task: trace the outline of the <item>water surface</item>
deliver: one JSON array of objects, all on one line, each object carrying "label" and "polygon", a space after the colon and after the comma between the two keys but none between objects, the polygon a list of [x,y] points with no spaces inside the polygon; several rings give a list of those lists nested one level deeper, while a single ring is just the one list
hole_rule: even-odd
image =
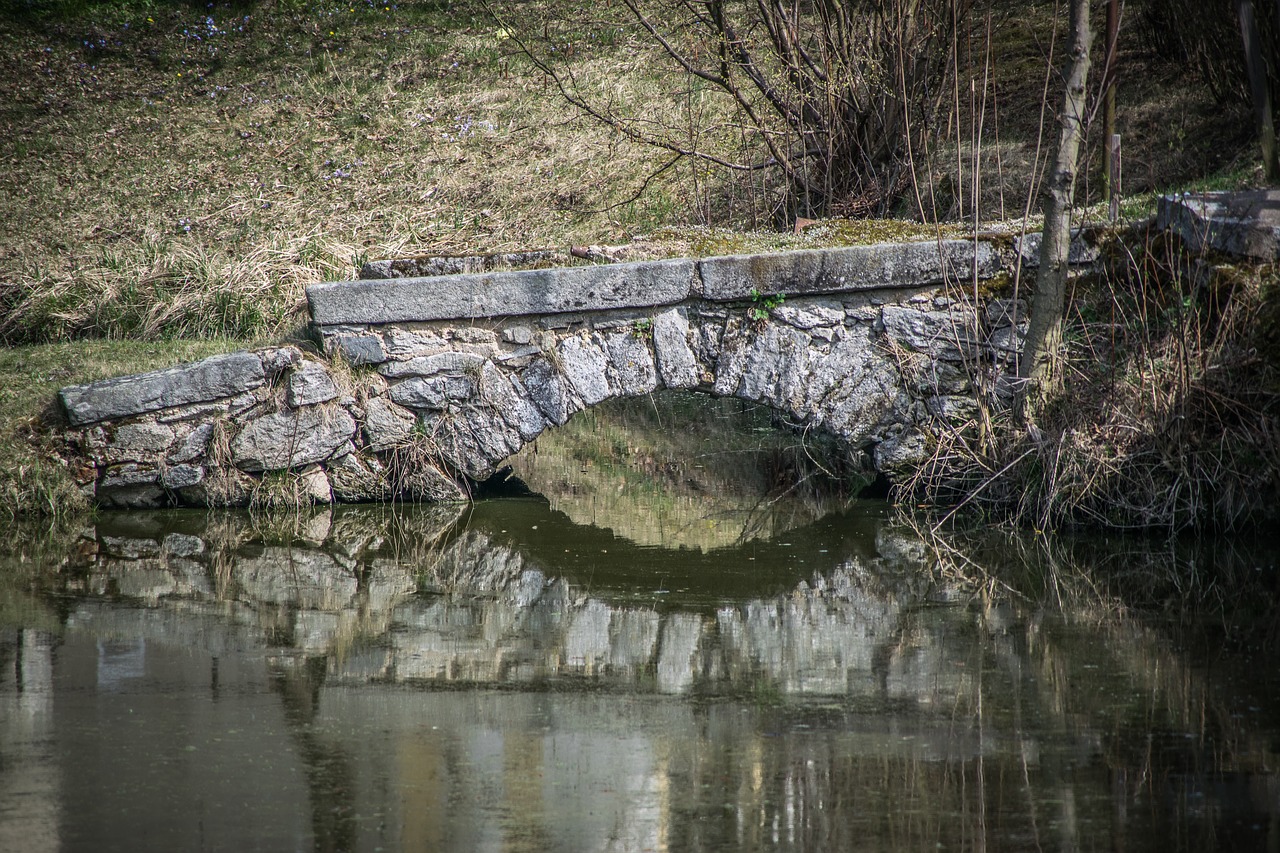
[{"label": "water surface", "polygon": [[662,548],[572,520],[540,497],[482,502],[470,508],[395,506],[276,516],[190,512],[113,514],[66,540],[16,550],[0,568],[0,850],[308,849],[325,850],[1253,850],[1280,845],[1280,694],[1272,659],[1276,564],[1264,551],[1212,552],[1218,564],[1168,546],[1088,543],[1051,553],[988,541],[941,559],[917,534],[888,522],[881,504],[856,504],[816,520],[804,514],[724,546]]}]

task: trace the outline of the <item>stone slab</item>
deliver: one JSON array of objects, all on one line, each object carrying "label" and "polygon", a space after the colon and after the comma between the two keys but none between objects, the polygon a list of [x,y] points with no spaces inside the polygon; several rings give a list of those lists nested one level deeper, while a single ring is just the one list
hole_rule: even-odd
[{"label": "stone slab", "polygon": [[694,290],[695,266],[691,260],[663,261],[493,273],[320,283],[306,288],[313,323],[320,325],[376,324],[559,313],[670,304],[686,300]]},{"label": "stone slab", "polygon": [[260,355],[248,352],[238,352],[209,358],[190,364],[83,385],[63,387],[59,395],[71,425],[80,426],[105,420],[134,416],[171,407],[212,401],[234,396],[264,385],[266,375]]},{"label": "stone slab", "polygon": [[1272,189],[1234,192],[1185,193],[1160,197],[1158,202],[1157,227],[1177,233],[1191,250],[1197,252],[1213,250],[1233,255],[1272,261],[1280,256],[1280,189]]},{"label": "stone slab", "polygon": [[713,257],[698,261],[701,284],[700,296],[713,301],[734,301],[752,298],[752,293],[792,295],[849,292],[874,289],[923,287],[940,283],[948,276],[963,279],[971,277],[976,261],[979,276],[986,278],[997,274],[1000,264],[998,254],[989,243],[964,240],[948,240],[795,251],[769,254]]}]

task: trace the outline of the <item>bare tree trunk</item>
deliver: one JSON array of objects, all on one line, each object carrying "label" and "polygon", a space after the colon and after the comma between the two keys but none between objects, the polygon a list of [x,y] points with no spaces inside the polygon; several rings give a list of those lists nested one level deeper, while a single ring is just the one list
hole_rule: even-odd
[{"label": "bare tree trunk", "polygon": [[1262,40],[1252,0],[1237,0],[1236,5],[1240,24],[1248,77],[1261,149],[1265,179],[1274,182],[1280,175],[1280,159],[1278,159],[1277,144],[1270,85],[1262,50]]},{"label": "bare tree trunk", "polygon": [[1040,402],[1059,388],[1063,380],[1062,348],[1071,218],[1078,158],[1081,139],[1092,34],[1089,17],[1089,0],[1071,0],[1071,49],[1056,153],[1046,190],[1043,231],[1038,274],[1034,289],[1028,334],[1019,371],[1022,384],[1015,408],[1020,418],[1026,414],[1027,395],[1034,394]]}]

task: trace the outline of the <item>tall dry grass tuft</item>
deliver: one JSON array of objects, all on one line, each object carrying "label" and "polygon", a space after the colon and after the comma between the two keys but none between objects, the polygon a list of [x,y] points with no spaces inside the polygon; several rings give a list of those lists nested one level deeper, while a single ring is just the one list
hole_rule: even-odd
[{"label": "tall dry grass tuft", "polygon": [[1180,530],[1196,527],[1235,529],[1280,518],[1280,350],[1271,324],[1280,313],[1280,283],[1275,266],[1220,265],[1187,255],[1174,238],[1145,231],[1115,237],[1100,275],[1076,281],[1067,336],[1068,377],[1063,395],[1048,404],[1035,430],[1014,430],[1007,411],[996,411],[994,430],[938,432],[932,457],[900,491],[914,500],[951,508],[948,517],[964,512],[1007,519],[1042,530],[1065,527]]}]

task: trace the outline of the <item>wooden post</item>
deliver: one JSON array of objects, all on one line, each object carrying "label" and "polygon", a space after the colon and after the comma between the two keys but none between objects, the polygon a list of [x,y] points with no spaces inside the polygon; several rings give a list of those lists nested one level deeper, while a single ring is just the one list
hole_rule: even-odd
[{"label": "wooden post", "polygon": [[1265,177],[1269,182],[1280,178],[1280,163],[1277,159],[1276,139],[1270,88],[1262,52],[1260,31],[1255,17],[1252,0],[1235,0],[1241,29],[1247,70],[1260,142]]},{"label": "wooden post", "polygon": [[[1116,129],[1116,72],[1119,17],[1118,0],[1109,0],[1106,21],[1106,39],[1103,86],[1104,96],[1104,119],[1103,136],[1107,146],[1107,153],[1104,159],[1104,201],[1113,202],[1117,177],[1114,168],[1116,155],[1111,146],[1113,141],[1119,141]],[[1113,213],[1112,220],[1117,217]]]},{"label": "wooden post", "polygon": [[1109,136],[1107,142],[1108,196],[1109,206],[1109,218],[1112,223],[1118,221],[1120,202],[1122,194],[1121,143],[1120,134],[1116,133]]}]

